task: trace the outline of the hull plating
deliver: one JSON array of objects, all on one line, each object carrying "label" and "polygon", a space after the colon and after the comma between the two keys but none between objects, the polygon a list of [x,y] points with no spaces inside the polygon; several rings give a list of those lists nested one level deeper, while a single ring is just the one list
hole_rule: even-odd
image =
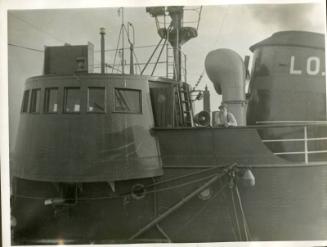
[{"label": "hull plating", "polygon": [[[56,184],[16,179],[13,200],[13,213],[18,221],[14,232],[14,240],[17,244],[32,243],[55,243],[63,240],[67,243],[158,242],[197,242],[255,240],[309,240],[326,239],[327,223],[325,216],[327,212],[327,163],[323,162],[306,164],[302,163],[290,163],[273,155],[261,141],[255,129],[247,128],[237,128],[233,129],[206,129],[156,130],[155,135],[159,143],[163,163],[164,175],[153,179],[140,179],[116,182],[115,191],[106,183],[82,183],[77,186],[79,196],[69,204],[45,205],[46,199],[60,196]],[[242,178],[245,167],[251,167],[256,183],[254,187],[247,187]],[[237,165],[235,181],[231,179],[231,172],[224,175],[224,169],[233,164]],[[176,140],[181,140],[189,145],[183,146]],[[228,138],[224,135],[240,137],[238,139]],[[212,180],[209,186],[204,185]],[[199,187],[201,192],[196,194]],[[138,190],[132,189],[140,186]]]}]

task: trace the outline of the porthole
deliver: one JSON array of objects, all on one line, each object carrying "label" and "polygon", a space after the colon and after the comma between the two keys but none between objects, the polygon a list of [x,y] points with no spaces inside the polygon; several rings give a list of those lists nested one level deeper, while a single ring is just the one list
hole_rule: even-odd
[{"label": "porthole", "polygon": [[131,195],[133,199],[139,200],[144,198],[146,194],[145,186],[142,184],[134,184],[131,189]]}]

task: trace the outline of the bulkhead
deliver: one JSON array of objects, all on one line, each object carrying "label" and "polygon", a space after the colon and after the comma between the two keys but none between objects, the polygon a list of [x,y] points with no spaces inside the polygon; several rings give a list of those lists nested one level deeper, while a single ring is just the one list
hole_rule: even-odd
[{"label": "bulkhead", "polygon": [[250,94],[247,116],[247,122],[252,125],[264,121],[274,122],[287,121],[311,121],[326,120],[326,96],[325,73],[325,55],[324,34],[300,31],[284,31],[275,33],[270,37],[250,47],[250,50],[254,52],[252,77],[249,88]]},{"label": "bulkhead", "polygon": [[[152,177],[162,175],[161,163],[156,141],[149,131],[154,125],[149,86],[151,78],[146,76],[113,74],[102,74],[88,73],[92,62],[88,62],[88,69],[83,72],[83,64],[89,57],[84,58],[77,52],[74,46],[63,46],[61,56],[71,57],[70,63],[77,64],[68,68],[52,66],[50,61],[60,64],[60,59],[53,56],[51,60],[48,52],[45,56],[45,75],[29,78],[26,83],[23,99],[19,126],[15,150],[12,161],[12,174],[17,177],[32,180],[56,182],[80,182],[113,181]],[[78,49],[84,54],[89,54],[79,47]],[[73,57],[68,51],[74,52]],[[163,81],[161,85],[166,85]]]}]

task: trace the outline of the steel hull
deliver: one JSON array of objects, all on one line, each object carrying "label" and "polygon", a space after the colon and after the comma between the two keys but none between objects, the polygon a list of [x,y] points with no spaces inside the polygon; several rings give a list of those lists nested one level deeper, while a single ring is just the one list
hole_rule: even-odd
[{"label": "steel hull", "polygon": [[[79,185],[78,199],[75,203],[45,206],[45,200],[58,195],[56,186],[51,183],[17,179],[13,188],[12,212],[18,222],[13,231],[14,242],[18,244],[43,243],[57,243],[61,241],[68,243],[126,243],[149,242],[209,242],[254,240],[265,241],[288,240],[317,240],[326,239],[327,225],[327,162],[317,162],[306,164],[301,162],[295,163],[288,162],[275,156],[265,147],[255,129],[247,128],[238,128],[225,130],[216,129],[156,130],[155,135],[159,143],[164,175],[159,177],[119,181],[115,183],[115,192],[106,182],[83,183]],[[255,177],[255,187],[247,186],[242,177],[246,168],[250,168]],[[214,145],[204,149],[201,136],[208,141],[208,136],[213,136]],[[143,184],[145,190],[135,194],[130,192],[135,184]],[[231,173],[223,175],[226,168],[233,166],[235,173],[235,179],[231,179]],[[236,140],[223,138],[224,134],[232,137],[233,133],[241,138]],[[176,141],[182,137],[187,146],[183,147]],[[187,142],[187,137],[197,139],[197,144]],[[203,186],[216,176],[218,178],[208,186]],[[203,193],[194,193],[200,188]],[[221,151],[225,159],[219,156]],[[200,152],[205,150],[209,155]]]}]

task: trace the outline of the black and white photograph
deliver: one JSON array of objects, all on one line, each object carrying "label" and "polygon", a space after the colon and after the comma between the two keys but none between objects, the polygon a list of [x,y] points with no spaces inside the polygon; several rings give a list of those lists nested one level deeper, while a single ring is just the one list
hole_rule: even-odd
[{"label": "black and white photograph", "polygon": [[327,94],[325,60],[326,4],[322,1],[276,1],[240,2],[162,1],[151,4],[134,2],[130,5],[87,6],[81,3],[73,7],[39,5],[29,8],[9,7],[5,10],[6,38],[0,38],[6,49],[6,66],[1,65],[1,96],[6,95],[1,104],[1,148],[2,216],[7,220],[2,225],[3,233],[10,233],[8,245],[142,244],[185,243],[236,243],[271,241],[296,241],[299,247],[303,241],[322,241],[327,244]]}]

